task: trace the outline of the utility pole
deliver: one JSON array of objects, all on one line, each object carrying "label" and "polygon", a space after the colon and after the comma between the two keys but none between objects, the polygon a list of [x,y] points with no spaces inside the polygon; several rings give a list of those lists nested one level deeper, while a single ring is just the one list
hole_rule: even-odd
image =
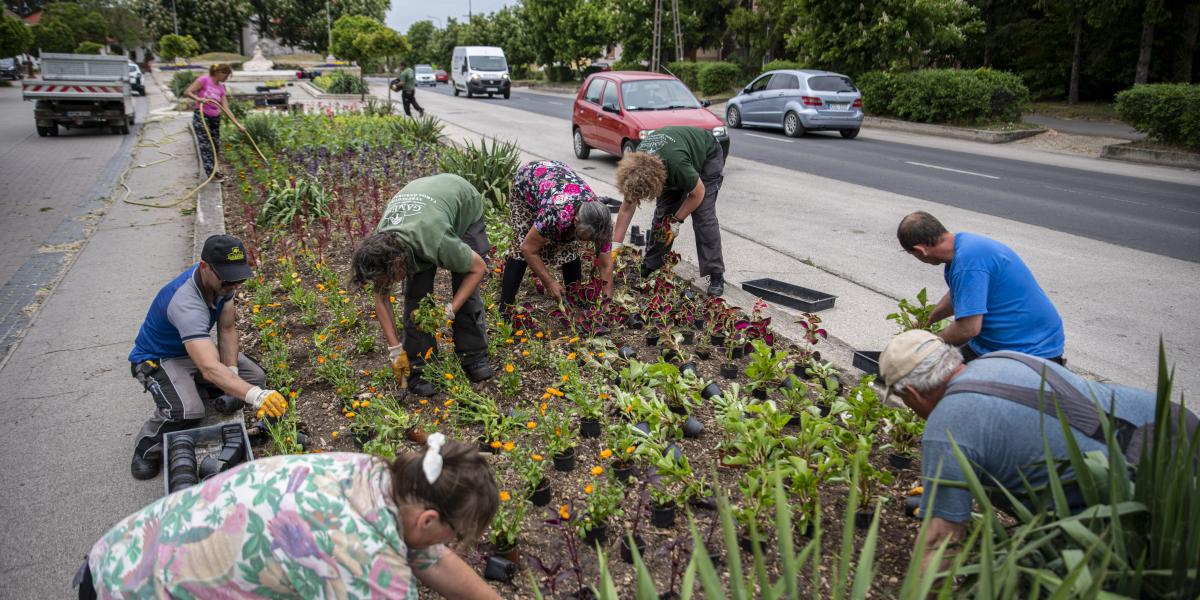
[{"label": "utility pole", "polygon": [[330,0],[326,0],[327,28],[327,51],[328,57],[333,57],[332,48],[332,28],[331,5]]},{"label": "utility pole", "polygon": [[172,8],[174,27],[174,34],[177,35],[179,34],[178,21],[176,5],[176,0],[172,0]]},{"label": "utility pole", "polygon": [[655,0],[655,10],[653,26],[652,47],[652,54],[649,68],[651,72],[658,72],[660,65],[661,27],[662,0]]},{"label": "utility pole", "polygon": [[678,0],[672,0],[672,12],[674,32],[674,39],[676,51],[676,59],[681,62],[684,60],[682,39],[678,4]]}]

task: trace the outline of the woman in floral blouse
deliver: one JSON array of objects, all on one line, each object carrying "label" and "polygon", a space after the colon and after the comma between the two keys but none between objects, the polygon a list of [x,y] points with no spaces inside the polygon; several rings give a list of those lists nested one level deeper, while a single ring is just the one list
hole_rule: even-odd
[{"label": "woman in floral blouse", "polygon": [[[507,306],[514,302],[528,265],[540,280],[549,295],[557,299],[563,298],[565,287],[581,279],[582,272],[580,258],[583,243],[594,243],[596,256],[602,261],[602,273],[608,273],[604,291],[611,291],[611,268],[603,268],[611,259],[609,253],[612,224],[609,209],[582,179],[568,166],[558,161],[534,161],[523,165],[516,174],[510,199],[510,220],[513,236],[505,266],[500,305]],[[564,283],[559,283],[549,272],[552,267],[561,267]]]},{"label": "woman in floral blouse", "polygon": [[447,598],[501,598],[467,563],[443,545],[456,539],[475,540],[486,529],[498,506],[498,493],[490,467],[474,445],[447,441],[439,434],[433,434],[426,454],[406,453],[390,464],[366,454],[335,453],[269,457],[251,462],[163,498],[118,523],[92,549],[80,578],[80,598],[386,598],[417,599],[417,580]]}]

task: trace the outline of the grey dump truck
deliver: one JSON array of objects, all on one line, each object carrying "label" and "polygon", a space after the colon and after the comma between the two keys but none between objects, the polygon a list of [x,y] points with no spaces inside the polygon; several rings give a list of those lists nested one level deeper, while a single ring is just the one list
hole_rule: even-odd
[{"label": "grey dump truck", "polygon": [[35,102],[34,114],[38,135],[44,137],[57,135],[59,126],[70,128],[109,127],[113,134],[128,134],[134,122],[134,111],[129,80],[128,61],[124,56],[111,56],[44,53],[41,60],[42,70],[40,78],[23,80],[22,85],[23,100]]}]

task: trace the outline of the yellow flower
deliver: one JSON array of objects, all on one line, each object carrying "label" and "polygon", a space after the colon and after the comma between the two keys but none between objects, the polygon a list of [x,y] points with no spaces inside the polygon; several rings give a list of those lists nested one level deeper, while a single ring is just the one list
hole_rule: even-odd
[{"label": "yellow flower", "polygon": [[603,358],[605,355],[605,353],[604,352],[600,352],[595,355],[599,358]]},{"label": "yellow flower", "polygon": [[294,272],[290,274],[292,278],[297,278],[299,277],[299,273],[298,272]]},{"label": "yellow flower", "polygon": [[603,449],[599,454],[599,458],[606,459],[610,458],[613,454],[613,450],[609,449]]},{"label": "yellow flower", "polygon": [[569,380],[569,376],[565,374],[561,376],[561,380],[563,383],[567,383]]},{"label": "yellow flower", "polygon": [[502,447],[502,443],[498,440],[497,440],[490,442],[490,447],[493,449],[499,449]]},{"label": "yellow flower", "polygon": [[396,300],[395,296],[389,296],[389,302],[391,303],[395,303],[396,301]]},{"label": "yellow flower", "polygon": [[525,357],[529,356],[529,351],[525,350],[524,349],[521,353],[521,356]]},{"label": "yellow flower", "polygon": [[633,454],[636,448],[635,446],[631,445],[625,449],[626,454]]},{"label": "yellow flower", "polygon": [[427,350],[425,354],[424,357],[425,360],[429,360],[432,354],[433,349],[432,347],[428,349]]},{"label": "yellow flower", "polygon": [[453,374],[449,373],[445,373],[444,376],[446,380],[453,380],[454,378]]},{"label": "yellow flower", "polygon": [[361,405],[362,404],[358,401],[356,400],[352,402],[351,408],[355,409],[359,409]]},{"label": "yellow flower", "polygon": [[539,332],[541,331],[535,333],[535,337],[538,339],[542,339],[544,336],[543,332]]},{"label": "yellow flower", "polygon": [[531,457],[531,459],[535,462],[540,462],[543,460],[543,456],[535,453]]},{"label": "yellow flower", "polygon": [[592,476],[598,476],[604,473],[604,468],[600,466],[596,466],[591,469],[591,472]]},{"label": "yellow flower", "polygon": [[322,356],[317,359],[318,364],[323,364],[326,362],[326,358]]},{"label": "yellow flower", "polygon": [[252,310],[253,314],[259,314],[261,307],[257,304],[252,307]]},{"label": "yellow flower", "polygon": [[584,493],[589,495],[592,494],[594,489],[592,484],[587,484],[584,488]]},{"label": "yellow flower", "polygon": [[325,291],[325,289],[326,289],[324,285],[320,283],[319,282],[316,286],[317,290],[320,291]]},{"label": "yellow flower", "polygon": [[332,439],[336,439],[337,438],[339,434],[337,431],[332,431],[331,434]]},{"label": "yellow flower", "polygon": [[557,389],[552,387],[546,388],[546,392],[554,396],[559,397],[565,396],[563,392]]},{"label": "yellow flower", "polygon": [[442,404],[446,407],[450,407],[453,403],[455,401],[451,398],[452,399],[448,399]]},{"label": "yellow flower", "polygon": [[289,394],[290,399],[294,399],[298,396],[298,392],[294,391],[290,391]]},{"label": "yellow flower", "polygon": [[419,402],[420,404],[424,405],[428,403],[428,400],[426,399],[420,399]]},{"label": "yellow flower", "polygon": [[510,501],[511,497],[509,492],[503,490],[499,492],[499,500],[502,502],[506,502]]},{"label": "yellow flower", "polygon": [[505,341],[505,343],[510,345],[514,343],[514,339],[512,338],[507,338]]},{"label": "yellow flower", "polygon": [[323,342],[325,341],[327,336],[324,334],[319,334],[318,336],[318,340],[319,342]]},{"label": "yellow flower", "polygon": [[368,408],[370,405],[370,401],[368,400],[362,400],[360,404],[361,408]]},{"label": "yellow flower", "polygon": [[524,334],[524,330],[517,330],[514,335],[518,337],[523,336]]},{"label": "yellow flower", "polygon": [[551,394],[547,393],[544,393],[542,397],[543,400],[548,399],[551,397]]},{"label": "yellow flower", "polygon": [[605,393],[601,393],[599,396],[599,397],[601,400],[605,400],[609,398],[609,394]]},{"label": "yellow flower", "polygon": [[269,325],[273,324],[273,320],[271,319],[267,319],[265,322],[265,324]]},{"label": "yellow flower", "polygon": [[536,428],[537,426],[537,422],[533,420],[529,421],[525,424],[527,428],[531,430]]},{"label": "yellow flower", "polygon": [[352,420],[355,416],[357,414],[352,411],[348,412],[344,415],[348,418]]},{"label": "yellow flower", "polygon": [[508,373],[513,373],[514,371],[514,366],[511,364],[506,364],[504,368],[505,372]]},{"label": "yellow flower", "polygon": [[509,441],[504,443],[503,447],[504,451],[509,452],[513,451],[515,447],[515,443],[511,441]]},{"label": "yellow flower", "polygon": [[519,340],[521,344],[527,343],[527,338],[523,337]]},{"label": "yellow flower", "polygon": [[573,337],[568,340],[568,343],[576,343],[578,342],[580,338],[576,336],[577,337]]},{"label": "yellow flower", "polygon": [[569,520],[571,515],[569,509],[568,505],[565,504],[560,506],[559,513],[560,517],[564,520]]}]

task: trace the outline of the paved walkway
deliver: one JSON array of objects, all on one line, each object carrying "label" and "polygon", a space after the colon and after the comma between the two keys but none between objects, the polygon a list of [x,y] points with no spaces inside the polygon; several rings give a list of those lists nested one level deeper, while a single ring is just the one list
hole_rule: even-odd
[{"label": "paved walkway", "polygon": [[1061,133],[1077,135],[1106,137],[1130,140],[1145,140],[1146,135],[1137,131],[1126,123],[1120,122],[1094,121],[1079,119],[1068,119],[1032,114],[1022,117],[1025,121],[1053,129]]},{"label": "paved walkway", "polygon": [[[89,547],[115,522],[162,495],[162,478],[139,483],[128,474],[134,435],[150,412],[151,402],[130,378],[126,356],[155,291],[192,262],[192,201],[167,209],[142,207],[111,200],[101,202],[94,233],[83,242],[73,265],[47,298],[26,333],[0,371],[0,407],[4,416],[0,424],[0,525],[0,598],[74,598],[69,582]],[[190,114],[162,113],[165,101],[154,85],[148,87],[153,122],[142,125],[142,143],[162,142],[161,149],[177,156],[157,165],[132,169],[127,178],[133,201],[167,203],[197,184],[194,147],[187,130]],[[46,164],[26,176],[70,177],[70,156],[60,156],[58,164]],[[143,146],[133,150],[132,164],[147,164],[165,157],[155,148]],[[129,165],[129,154],[114,159]]]}]

